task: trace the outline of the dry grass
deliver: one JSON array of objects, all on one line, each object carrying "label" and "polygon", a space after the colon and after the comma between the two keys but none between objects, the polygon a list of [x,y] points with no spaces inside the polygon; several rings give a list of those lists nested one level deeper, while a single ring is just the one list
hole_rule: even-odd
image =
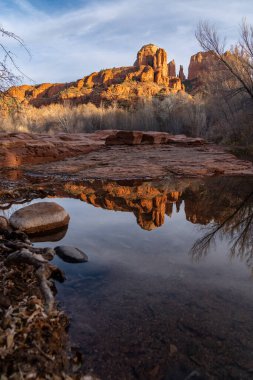
[{"label": "dry grass", "polygon": [[38,108],[27,106],[11,112],[1,120],[0,129],[4,131],[13,131],[47,133],[53,134],[61,131],[69,133],[91,132],[104,129],[141,130],[163,131],[175,134],[185,134],[189,136],[201,136],[217,143],[249,145],[253,142],[252,116],[241,105],[240,100],[233,98],[233,104],[229,104],[221,97],[203,97],[197,96],[193,98],[187,94],[179,93],[167,96],[162,100],[157,98],[141,100],[132,107],[127,109],[114,104],[108,107],[97,107],[92,103],[75,106],[55,104]]},{"label": "dry grass", "polygon": [[205,118],[201,108],[201,104],[197,104],[186,94],[179,94],[177,95],[171,95],[162,100],[155,98],[151,100],[143,100],[128,110],[115,104],[108,107],[97,107],[92,103],[74,106],[55,104],[39,108],[28,106],[13,111],[6,117],[2,117],[1,129],[5,131],[14,131],[43,132],[52,133],[62,131],[70,133],[79,132],[91,132],[102,129],[152,130],[179,133],[183,132],[192,135],[200,134],[201,124]]}]

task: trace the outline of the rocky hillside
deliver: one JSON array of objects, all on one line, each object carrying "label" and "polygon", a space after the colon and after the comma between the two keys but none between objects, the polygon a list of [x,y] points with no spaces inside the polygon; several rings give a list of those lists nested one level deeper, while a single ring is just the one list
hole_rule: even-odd
[{"label": "rocky hillside", "polygon": [[[152,44],[149,44],[142,47],[137,54],[136,60],[132,66],[100,70],[71,83],[45,83],[37,85],[25,85],[9,88],[8,94],[22,104],[27,104],[38,107],[55,103],[65,103],[66,101],[72,104],[78,104],[91,102],[97,105],[104,104],[109,104],[115,101],[121,105],[126,105],[131,104],[140,98],[158,96],[162,97],[170,93],[185,91],[184,81],[186,80],[182,64],[177,75],[175,61],[173,60],[168,63],[167,54],[165,50]],[[202,75],[203,71],[210,67],[209,63],[213,58],[207,53],[199,53],[191,57],[189,68],[189,80],[193,80]]]}]

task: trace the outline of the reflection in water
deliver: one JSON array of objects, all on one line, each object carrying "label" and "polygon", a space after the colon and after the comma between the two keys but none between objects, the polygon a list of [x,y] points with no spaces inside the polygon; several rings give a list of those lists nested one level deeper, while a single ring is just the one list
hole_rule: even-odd
[{"label": "reflection in water", "polygon": [[196,224],[206,225],[214,221],[219,224],[223,222],[226,218],[238,208],[242,201],[246,198],[253,186],[253,178],[245,178],[210,178],[206,180],[188,180],[182,179],[173,183],[169,182],[151,183],[150,182],[125,184],[114,182],[104,183],[72,184],[70,183],[65,185],[62,194],[78,198],[96,207],[100,207],[108,210],[133,212],[140,227],[149,231],[154,229],[163,225],[165,220],[165,215],[172,217],[174,203],[176,206],[176,212],[179,212],[183,201],[186,220]]},{"label": "reflection in water", "polygon": [[43,233],[38,233],[30,235],[29,238],[30,239],[32,243],[47,242],[56,242],[62,240],[65,236],[68,230],[68,226],[64,226],[64,227],[48,231],[47,231]]},{"label": "reflection in water", "polygon": [[225,237],[230,240],[230,257],[237,255],[246,261],[247,265],[253,270],[253,264],[252,260],[253,252],[253,196],[252,192],[253,184],[253,179],[247,177],[239,178],[210,178],[204,181],[189,181],[181,180],[173,185],[165,183],[161,184],[145,183],[129,186],[112,182],[104,184],[75,185],[69,184],[64,187],[67,194],[76,196],[88,203],[108,210],[133,212],[139,226],[145,230],[150,231],[162,226],[165,220],[165,215],[172,217],[174,203],[178,214],[183,201],[186,220],[194,224],[209,225],[207,233],[195,242],[190,252],[193,258],[197,260],[206,255],[212,242],[214,243],[216,235],[219,234],[219,238]]},{"label": "reflection in water", "polygon": [[[57,285],[59,303],[71,318],[70,333],[73,345],[77,346],[83,355],[83,372],[94,374],[102,380],[137,380],[230,379],[251,379],[253,371],[253,342],[251,338],[253,327],[253,283],[248,274],[248,267],[252,254],[252,178],[211,178],[207,180],[186,179],[154,183],[105,182],[67,183],[50,190],[50,196],[55,196],[71,217],[68,231],[60,244],[76,246],[88,253],[89,262],[82,266],[65,263],[56,257],[55,262],[67,274],[67,282]],[[215,235],[216,247],[203,245],[203,234],[208,232],[211,242]],[[194,245],[193,256],[197,258],[209,253],[204,260],[191,260],[187,252]],[[233,261],[227,261],[227,253],[232,247]],[[54,243],[38,243],[55,247]]]},{"label": "reflection in water", "polygon": [[206,234],[195,242],[191,250],[192,257],[197,260],[206,255],[210,250],[210,246],[215,243],[217,236],[220,240],[225,237],[230,241],[230,258],[237,256],[244,260],[253,273],[253,192],[250,193],[233,212],[220,223],[213,223]]}]

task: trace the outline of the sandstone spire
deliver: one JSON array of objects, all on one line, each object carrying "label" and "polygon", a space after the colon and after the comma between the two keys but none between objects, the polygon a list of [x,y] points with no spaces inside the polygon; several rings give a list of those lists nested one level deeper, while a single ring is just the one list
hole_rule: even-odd
[{"label": "sandstone spire", "polygon": [[168,63],[168,73],[169,77],[176,77],[176,67],[174,59]]},{"label": "sandstone spire", "polygon": [[183,67],[184,66],[180,65],[179,74],[180,75],[178,75],[181,81],[184,81],[186,78],[184,72]]},{"label": "sandstone spire", "polygon": [[137,54],[137,58],[133,66],[139,67],[143,65],[152,67],[154,71],[154,79],[156,83],[161,84],[168,85],[168,73],[167,58],[167,54],[165,50],[156,46],[157,45],[149,44],[142,47]]}]

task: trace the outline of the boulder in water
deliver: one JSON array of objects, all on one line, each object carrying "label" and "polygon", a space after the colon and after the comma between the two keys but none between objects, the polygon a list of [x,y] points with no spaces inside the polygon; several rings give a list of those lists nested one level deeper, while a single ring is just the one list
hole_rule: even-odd
[{"label": "boulder in water", "polygon": [[56,229],[67,226],[70,218],[67,212],[59,205],[53,202],[39,202],[22,208],[13,213],[10,218],[10,223],[14,228],[24,232],[28,234],[33,234]]}]

